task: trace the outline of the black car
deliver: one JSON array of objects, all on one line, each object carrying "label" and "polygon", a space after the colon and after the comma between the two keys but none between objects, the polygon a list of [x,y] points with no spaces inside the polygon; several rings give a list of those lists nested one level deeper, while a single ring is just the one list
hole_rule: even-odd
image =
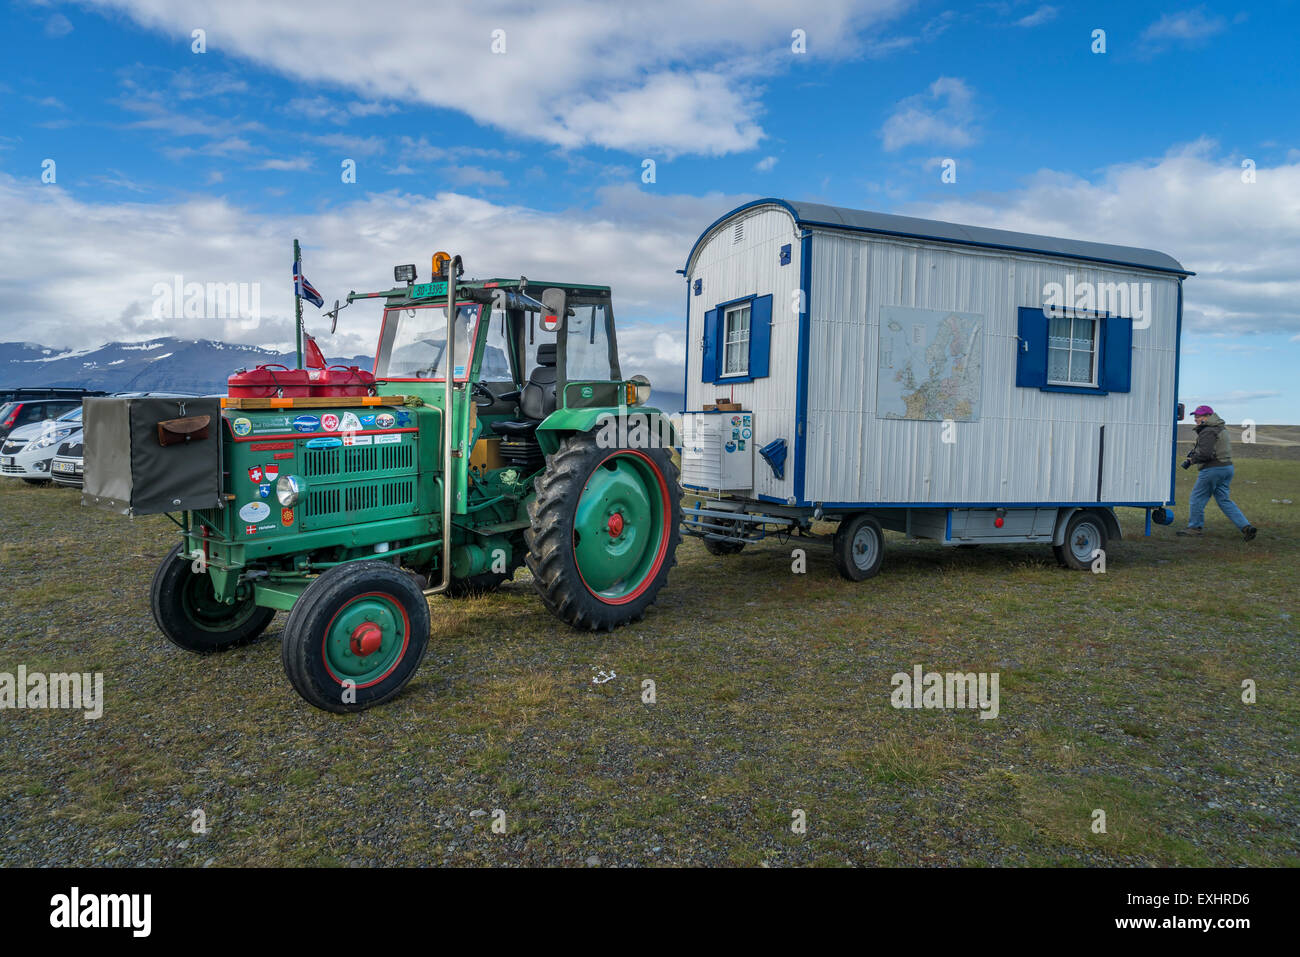
[{"label": "black car", "polygon": [[0,441],[4,440],[13,429],[51,419],[56,419],[68,412],[77,408],[83,403],[80,397],[34,399],[22,398],[6,402],[0,409]]}]

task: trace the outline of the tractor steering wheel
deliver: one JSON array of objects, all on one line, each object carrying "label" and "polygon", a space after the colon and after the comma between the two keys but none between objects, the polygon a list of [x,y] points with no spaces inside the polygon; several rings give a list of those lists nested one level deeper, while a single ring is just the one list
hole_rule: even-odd
[{"label": "tractor steering wheel", "polygon": [[478,408],[486,408],[496,404],[497,398],[485,384],[481,382],[474,382],[471,387],[471,394]]}]

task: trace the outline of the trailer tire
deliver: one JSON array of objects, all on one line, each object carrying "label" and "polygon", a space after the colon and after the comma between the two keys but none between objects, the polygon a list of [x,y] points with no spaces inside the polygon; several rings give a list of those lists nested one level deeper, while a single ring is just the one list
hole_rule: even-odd
[{"label": "trailer tire", "polygon": [[345,563],[328,569],[307,587],[292,608],[282,636],[281,657],[285,673],[300,696],[315,707],[335,713],[351,713],[381,704],[398,694],[414,675],[427,651],[430,627],[429,605],[414,576],[387,562],[369,560]]},{"label": "trailer tire", "polygon": [[1053,545],[1054,553],[1059,563],[1066,568],[1078,571],[1091,571],[1095,551],[1100,550],[1104,552],[1107,546],[1108,538],[1105,521],[1094,512],[1082,510],[1072,515],[1066,524],[1063,545]]},{"label": "trailer tire", "polygon": [[877,574],[883,559],[884,549],[883,531],[879,522],[870,515],[861,514],[847,517],[840,522],[833,539],[833,552],[836,569],[843,578],[852,581],[863,581]]},{"label": "trailer tire", "polygon": [[275,615],[275,609],[256,606],[251,593],[232,606],[217,603],[212,594],[208,576],[194,573],[190,560],[182,554],[183,543],[177,543],[161,562],[152,580],[150,592],[151,611],[158,628],[171,643],[192,653],[207,654],[249,643],[262,634]]},{"label": "trailer tire", "polygon": [[537,495],[528,504],[531,525],[525,530],[526,562],[541,600],[554,615],[577,629],[608,630],[643,618],[676,563],[676,551],[680,541],[681,507],[676,468],[667,449],[600,448],[593,434],[579,433],[566,438],[534,483]]}]

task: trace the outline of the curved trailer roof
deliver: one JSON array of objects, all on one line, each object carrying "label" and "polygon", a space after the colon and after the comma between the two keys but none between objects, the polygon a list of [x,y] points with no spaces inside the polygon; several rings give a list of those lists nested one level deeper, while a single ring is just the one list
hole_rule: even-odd
[{"label": "curved trailer roof", "polygon": [[739,206],[718,219],[703,232],[692,248],[683,272],[688,272],[696,251],[704,240],[721,225],[739,213],[758,206],[773,205],[784,207],[799,226],[873,233],[880,235],[1024,252],[1133,267],[1185,276],[1195,275],[1168,255],[1154,250],[1059,238],[903,216],[776,198],[765,198]]}]

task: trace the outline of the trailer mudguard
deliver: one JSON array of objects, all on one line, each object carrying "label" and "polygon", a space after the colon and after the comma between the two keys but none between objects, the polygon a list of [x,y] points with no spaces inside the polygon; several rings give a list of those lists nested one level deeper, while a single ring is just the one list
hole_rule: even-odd
[{"label": "trailer mudguard", "polygon": [[1117,541],[1122,539],[1122,534],[1120,526],[1112,508],[1108,507],[1094,507],[1090,508],[1068,507],[1059,510],[1052,539],[1052,545],[1057,546],[1064,544],[1065,529],[1071,517],[1079,511],[1089,511],[1099,516],[1105,526],[1108,540]]}]

